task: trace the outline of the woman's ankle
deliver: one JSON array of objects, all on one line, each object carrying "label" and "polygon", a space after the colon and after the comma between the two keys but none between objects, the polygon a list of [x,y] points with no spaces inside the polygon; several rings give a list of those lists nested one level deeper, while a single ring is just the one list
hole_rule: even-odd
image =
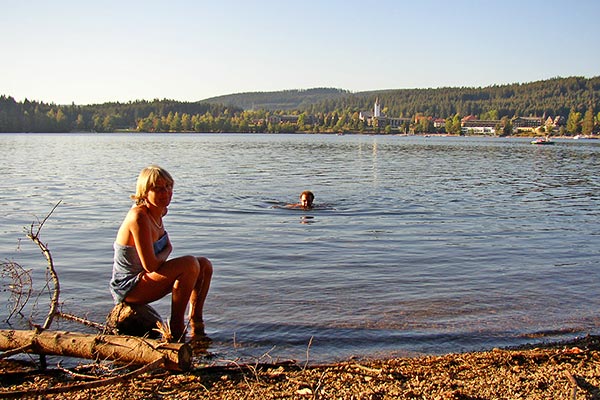
[{"label": "woman's ankle", "polygon": [[205,335],[205,325],[202,319],[195,318],[190,320],[191,334],[193,337],[196,336],[201,336]]},{"label": "woman's ankle", "polygon": [[172,341],[177,342],[181,342],[185,341],[186,329],[185,324],[181,323],[175,323],[172,321],[170,321],[170,327],[172,339]]}]

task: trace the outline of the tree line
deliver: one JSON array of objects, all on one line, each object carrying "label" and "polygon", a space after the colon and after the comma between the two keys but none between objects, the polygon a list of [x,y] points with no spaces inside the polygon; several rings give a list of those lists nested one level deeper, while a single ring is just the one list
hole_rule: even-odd
[{"label": "tree line", "polygon": [[[315,89],[304,91],[282,91],[272,95],[273,103],[297,105],[295,109],[271,109],[265,106],[269,101],[269,93],[249,93],[219,97],[219,101],[181,102],[170,100],[137,101],[125,103],[108,103],[92,105],[59,105],[27,100],[20,102],[9,96],[0,96],[0,132],[111,132],[123,130],[145,132],[269,132],[273,133],[294,132],[394,132],[390,127],[367,126],[366,121],[360,117],[362,111],[371,111],[376,98],[383,106],[382,112],[389,117],[411,119],[395,130],[403,132],[437,132],[440,128],[433,125],[433,119],[445,119],[447,132],[456,133],[460,130],[460,119],[471,114],[481,119],[502,121],[498,127],[506,132],[512,118],[521,116],[552,117],[560,116],[566,123],[563,128],[565,134],[588,134],[600,131],[600,107],[597,101],[600,96],[600,78],[569,77],[523,84],[501,85],[479,88],[403,89],[353,93],[336,89]],[[241,104],[246,104],[260,98],[263,107],[259,109],[245,109]],[[276,118],[291,115],[296,118]]]},{"label": "tree line", "polygon": [[217,104],[198,102],[181,102],[170,100],[137,101],[125,103],[108,103],[93,105],[59,105],[27,100],[20,102],[9,96],[3,95],[0,99],[0,132],[46,132],[50,133],[73,132],[113,132],[117,130],[135,130],[139,121],[151,115],[165,116],[176,113],[222,116],[232,115],[244,111],[239,108]]}]

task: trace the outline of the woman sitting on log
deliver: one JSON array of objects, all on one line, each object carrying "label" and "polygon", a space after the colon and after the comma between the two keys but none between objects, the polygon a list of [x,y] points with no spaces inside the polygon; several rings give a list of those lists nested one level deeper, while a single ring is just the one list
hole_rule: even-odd
[{"label": "woman sitting on log", "polygon": [[131,197],[135,204],[129,211],[121,225],[114,244],[114,262],[110,290],[116,304],[123,302],[131,304],[147,304],[162,298],[168,294],[172,294],[170,325],[172,337],[176,340],[185,341],[186,327],[184,321],[186,308],[189,302],[189,319],[193,338],[204,337],[203,308],[210,285],[213,268],[211,263],[207,258],[190,255],[168,259],[173,247],[164,228],[162,218],[166,214],[172,197],[174,180],[167,171],[157,166],[151,165],[140,172],[137,182],[136,194]]}]

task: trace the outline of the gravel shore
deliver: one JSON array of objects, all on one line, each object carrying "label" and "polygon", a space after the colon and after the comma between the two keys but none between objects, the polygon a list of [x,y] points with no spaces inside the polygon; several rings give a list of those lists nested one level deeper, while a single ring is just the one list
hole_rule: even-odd
[{"label": "gravel shore", "polygon": [[11,396],[10,391],[29,390],[31,396],[39,398],[70,399],[312,399],[600,399],[600,337],[589,336],[572,341],[518,349],[495,349],[490,351],[380,360],[351,360],[335,364],[306,366],[295,363],[213,366],[196,364],[191,372],[171,373],[160,369],[109,385],[88,389],[80,389],[58,394],[44,394],[44,388],[86,383],[83,377],[61,372],[26,374],[17,379],[17,375],[8,373],[5,364],[1,376],[0,398]]}]

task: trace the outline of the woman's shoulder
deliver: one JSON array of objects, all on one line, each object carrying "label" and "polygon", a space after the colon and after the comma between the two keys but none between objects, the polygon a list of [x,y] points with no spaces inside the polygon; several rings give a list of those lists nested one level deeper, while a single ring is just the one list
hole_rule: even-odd
[{"label": "woman's shoulder", "polygon": [[127,217],[126,215],[126,220],[135,221],[146,220],[148,217],[147,209],[145,207],[137,205],[134,205],[128,212]]}]

